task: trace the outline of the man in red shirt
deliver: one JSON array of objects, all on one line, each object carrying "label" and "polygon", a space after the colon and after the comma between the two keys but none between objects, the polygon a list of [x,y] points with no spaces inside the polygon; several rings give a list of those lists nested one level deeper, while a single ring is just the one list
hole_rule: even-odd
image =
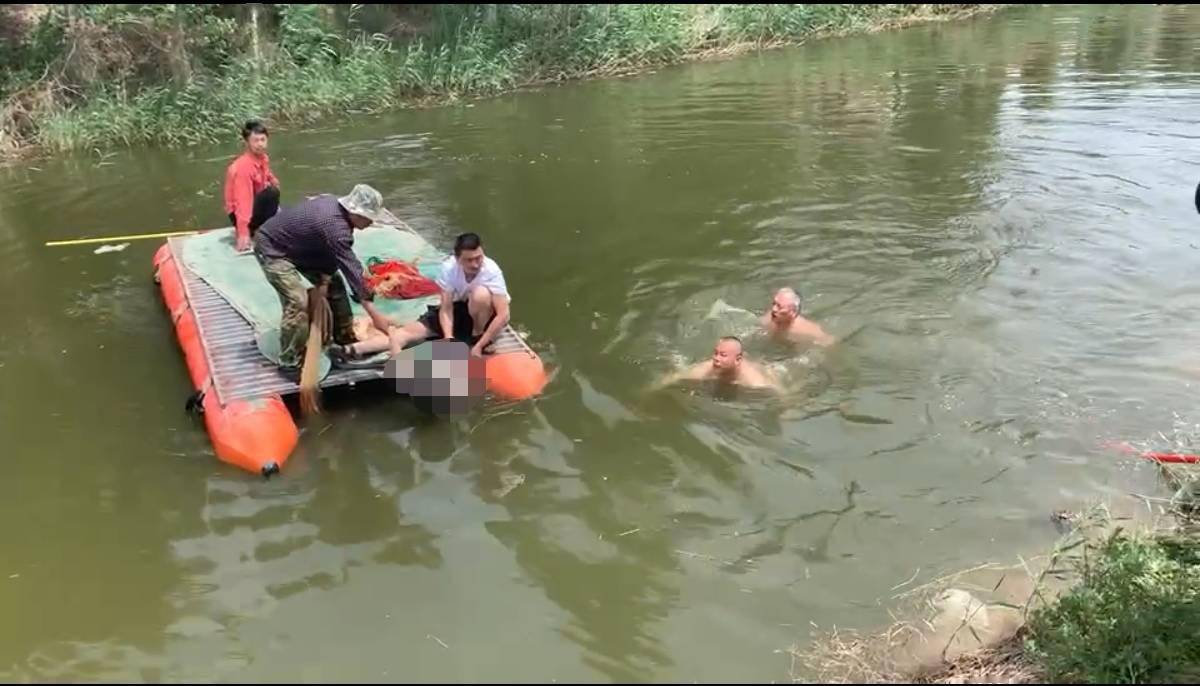
[{"label": "man in red shirt", "polygon": [[279,210],[279,182],[270,169],[266,152],[269,134],[267,129],[260,121],[252,120],[246,123],[242,131],[246,150],[227,167],[224,192],[225,208],[235,229],[236,248],[240,253],[251,249],[251,237],[255,230]]}]

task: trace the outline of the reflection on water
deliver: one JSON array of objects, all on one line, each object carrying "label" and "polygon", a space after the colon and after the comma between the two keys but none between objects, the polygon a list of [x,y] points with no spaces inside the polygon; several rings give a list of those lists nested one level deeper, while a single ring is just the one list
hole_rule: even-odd
[{"label": "reflection on water", "polygon": [[[1200,12],[1182,5],[1030,8],[976,21],[835,41],[628,79],[586,83],[274,136],[272,152],[288,198],[370,182],[410,224],[443,246],[460,230],[479,230],[510,281],[516,318],[555,373],[538,402],[483,406],[462,417],[432,418],[383,389],[345,389],[328,395],[326,415],[304,424],[301,445],[280,479],[258,481],[214,461],[201,425],[182,412],[188,378],[150,276],[151,243],[112,253],[42,248],[44,240],[219,223],[220,171],[232,147],[87,155],[5,169],[0,211],[0,361],[0,431],[10,448],[0,489],[0,608],[16,620],[0,632],[0,676],[11,679],[266,680],[776,680],[788,675],[782,649],[806,637],[810,625],[864,626],[887,618],[881,600],[895,584],[1038,548],[1058,535],[1047,514],[1098,494],[1153,489],[1153,472],[1099,446],[1113,437],[1169,450],[1190,441],[1199,291],[1189,279],[1200,244],[1192,200],[1200,163],[1187,157],[1200,100]],[[690,386],[648,389],[666,371],[707,357],[717,336],[744,336],[747,355],[781,372],[788,386],[782,397]],[[803,293],[805,313],[841,340],[830,348],[773,343],[756,326],[775,289],[787,285]]]}]

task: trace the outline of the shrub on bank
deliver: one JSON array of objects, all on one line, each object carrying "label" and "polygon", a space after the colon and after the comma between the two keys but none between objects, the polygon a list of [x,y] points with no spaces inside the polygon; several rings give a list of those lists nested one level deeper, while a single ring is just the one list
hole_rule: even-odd
[{"label": "shrub on bank", "polygon": [[[498,5],[159,5],[6,5],[8,25],[25,27],[22,34],[0,41],[0,152],[35,144],[54,151],[140,144],[181,145],[221,140],[249,117],[264,117],[279,123],[306,123],[333,113],[383,110],[407,103],[497,93],[531,84],[627,72],[711,53],[796,42],[819,33],[862,30],[908,19],[978,11],[990,5],[776,5],[752,4]],[[362,16],[370,9],[392,23],[388,32],[368,31]]]},{"label": "shrub on bank", "polygon": [[1032,614],[1025,649],[1044,670],[1048,679],[1063,683],[1163,683],[1196,682],[1200,677],[1200,544],[1194,536],[1176,534],[1136,537],[1121,532],[1107,539],[1083,558],[1080,583],[1052,604]]}]

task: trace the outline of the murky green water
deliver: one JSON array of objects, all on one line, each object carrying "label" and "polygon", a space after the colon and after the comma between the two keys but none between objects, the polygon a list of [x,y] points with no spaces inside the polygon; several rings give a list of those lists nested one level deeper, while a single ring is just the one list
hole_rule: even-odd
[{"label": "murky green water", "polygon": [[[1191,204],[1200,166],[1200,11],[1186,7],[1046,8],[663,71],[645,77],[574,85],[273,137],[273,160],[288,199],[368,181],[385,193],[391,207],[443,246],[460,229],[480,230],[513,289],[515,318],[557,373],[544,399],[452,420],[426,420],[399,397],[361,391],[330,396],[331,414],[310,424],[282,477],[265,482],[215,461],[202,427],[183,413],[189,378],[149,272],[153,241],[108,254],[41,246],[48,239],[220,224],[220,176],[234,145],[179,152],[142,151],[38,162],[0,173],[0,436],[5,437],[0,512],[0,678],[179,680],[786,680],[789,648],[816,624],[868,627],[887,618],[882,604],[895,584],[1037,549],[1056,537],[1047,513],[1098,495],[1154,488],[1154,473],[1097,446],[1112,437],[1150,442],[1193,421],[1200,334],[1200,220]],[[643,390],[675,360],[700,356],[737,318],[704,321],[715,301],[759,311],[783,284],[799,287],[813,316],[846,342],[829,351],[807,350],[786,365],[797,390],[784,401]],[[781,362],[782,351],[755,341],[751,354]]]}]

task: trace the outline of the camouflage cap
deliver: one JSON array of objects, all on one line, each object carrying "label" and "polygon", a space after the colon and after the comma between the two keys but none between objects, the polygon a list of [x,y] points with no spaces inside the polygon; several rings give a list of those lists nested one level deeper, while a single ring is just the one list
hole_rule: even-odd
[{"label": "camouflage cap", "polygon": [[383,223],[394,224],[396,220],[394,216],[383,207],[383,200],[381,194],[371,186],[364,184],[356,184],[348,195],[339,198],[339,202],[348,212],[365,217],[377,223]]}]

